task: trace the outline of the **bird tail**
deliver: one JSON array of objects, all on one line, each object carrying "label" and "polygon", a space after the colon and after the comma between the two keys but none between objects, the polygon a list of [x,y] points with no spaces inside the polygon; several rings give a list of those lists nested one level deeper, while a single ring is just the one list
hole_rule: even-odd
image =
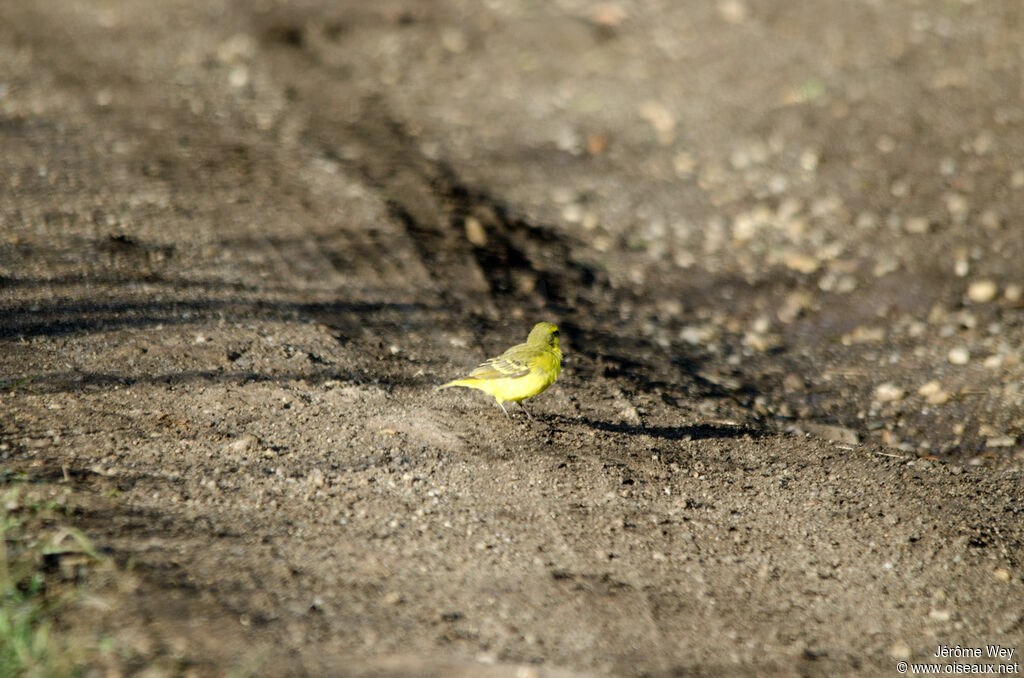
[{"label": "bird tail", "polygon": [[437,386],[435,389],[435,391],[457,386],[463,386],[463,380],[459,379]]}]

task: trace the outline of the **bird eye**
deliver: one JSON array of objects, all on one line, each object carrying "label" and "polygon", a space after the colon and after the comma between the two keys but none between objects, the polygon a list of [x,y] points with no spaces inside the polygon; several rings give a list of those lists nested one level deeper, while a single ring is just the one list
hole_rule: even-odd
[{"label": "bird eye", "polygon": [[557,330],[553,330],[552,333],[552,335],[556,337],[559,336],[559,331]]}]

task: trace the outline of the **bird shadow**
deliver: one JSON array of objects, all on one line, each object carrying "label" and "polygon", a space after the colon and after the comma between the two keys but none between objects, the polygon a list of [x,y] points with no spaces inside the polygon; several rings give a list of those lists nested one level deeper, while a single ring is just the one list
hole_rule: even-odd
[{"label": "bird shadow", "polygon": [[705,424],[670,426],[653,426],[620,422],[613,422],[585,417],[567,417],[563,415],[555,414],[545,418],[554,423],[566,426],[584,426],[605,432],[633,436],[646,436],[670,440],[690,440],[736,438],[748,437],[757,439],[769,435],[766,431],[748,426],[723,424]]}]

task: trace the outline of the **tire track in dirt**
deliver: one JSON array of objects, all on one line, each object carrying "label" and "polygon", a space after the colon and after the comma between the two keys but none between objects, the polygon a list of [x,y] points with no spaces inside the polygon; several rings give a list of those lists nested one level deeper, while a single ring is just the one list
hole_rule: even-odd
[{"label": "tire track in dirt", "polygon": [[[271,45],[270,59],[282,73],[303,72],[308,77],[288,80],[291,99],[307,114],[304,137],[313,152],[356,173],[384,200],[391,218],[402,226],[441,303],[434,321],[439,327],[457,317],[464,326],[484,329],[474,336],[478,347],[486,349],[483,333],[508,323],[510,308],[518,318],[556,317],[572,345],[572,366],[582,379],[625,379],[628,387],[615,389],[616,399],[634,424],[640,424],[638,408],[626,393],[640,388],[662,392],[666,403],[678,407],[678,397],[695,389],[705,396],[729,397],[714,385],[695,376],[690,364],[633,332],[612,330],[620,325],[615,314],[625,290],[613,290],[607,274],[585,262],[579,255],[589,248],[543,224],[532,223],[485,188],[471,185],[443,158],[427,157],[410,125],[393,114],[384,94],[360,92],[345,99],[343,75],[321,57],[308,33],[331,24],[319,16],[299,25],[292,13],[285,19],[259,18],[256,33]],[[374,258],[387,261],[387,249],[379,249]]]},{"label": "tire track in dirt", "polygon": [[[485,190],[468,184],[453,167],[441,159],[427,158],[408,125],[392,113],[384,95],[372,93],[340,101],[343,82],[332,88],[317,86],[333,74],[303,36],[314,28],[296,26],[293,17],[284,25],[265,19],[259,33],[276,46],[273,58],[282,62],[281,72],[294,72],[292,60],[300,59],[309,77],[303,82],[290,81],[292,100],[309,113],[305,134],[308,143],[329,160],[355,170],[383,199],[392,218],[404,227],[445,306],[469,314],[473,320],[491,325],[500,322],[508,307],[572,318],[588,300],[576,291],[586,289],[596,282],[600,273],[576,261],[572,251],[581,246],[545,227],[514,216],[514,209]],[[545,264],[557,261],[558,267]]]},{"label": "tire track in dirt", "polygon": [[[581,379],[598,383],[604,378],[622,384],[615,398],[629,414],[641,410],[627,393],[654,393],[674,410],[690,397],[718,399],[729,411],[728,419],[750,420],[748,390],[733,393],[700,376],[695,362],[623,325],[617,311],[624,302],[639,309],[651,300],[637,299],[628,289],[614,289],[607,273],[587,263],[588,246],[546,225],[533,223],[485,187],[473,186],[446,160],[425,155],[411,122],[396,117],[382,92],[359,92],[345,98],[343,74],[320,57],[307,34],[331,23],[316,17],[300,25],[292,14],[280,24],[262,16],[255,31],[274,46],[268,52],[282,73],[303,72],[308,77],[288,80],[293,102],[307,113],[304,137],[314,152],[360,175],[385,203],[393,220],[404,228],[441,304],[434,321],[439,327],[457,318],[462,326],[478,328],[475,345],[485,350],[484,334],[509,323],[510,316],[527,318],[556,317],[572,348],[571,366]],[[378,258],[386,259],[386,250],[378,250]],[[628,417],[636,424],[643,423],[635,416]]]}]

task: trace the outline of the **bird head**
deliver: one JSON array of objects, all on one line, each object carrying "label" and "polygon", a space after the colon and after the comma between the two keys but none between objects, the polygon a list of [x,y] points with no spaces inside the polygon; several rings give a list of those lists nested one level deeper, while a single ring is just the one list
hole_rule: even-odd
[{"label": "bird head", "polygon": [[527,344],[533,346],[559,348],[559,330],[557,326],[549,322],[540,322],[535,325],[531,331],[527,339]]}]

